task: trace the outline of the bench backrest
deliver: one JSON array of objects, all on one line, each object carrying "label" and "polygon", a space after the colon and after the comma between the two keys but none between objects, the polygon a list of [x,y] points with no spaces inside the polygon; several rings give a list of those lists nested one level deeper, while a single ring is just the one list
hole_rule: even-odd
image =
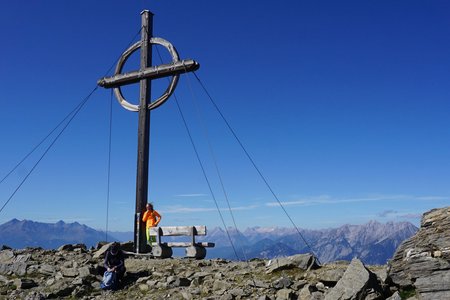
[{"label": "bench backrest", "polygon": [[191,236],[192,234],[192,228],[194,228],[194,235],[202,235],[202,236],[206,235],[206,226],[200,225],[202,226],[177,226],[155,227],[151,227],[149,230],[149,235],[154,236],[158,235],[158,230],[160,236]]}]

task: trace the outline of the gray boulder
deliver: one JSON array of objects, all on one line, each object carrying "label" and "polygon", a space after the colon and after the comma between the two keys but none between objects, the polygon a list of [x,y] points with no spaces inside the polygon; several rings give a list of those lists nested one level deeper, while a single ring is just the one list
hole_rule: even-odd
[{"label": "gray boulder", "polygon": [[[355,258],[351,262],[343,276],[338,282],[335,287],[330,290],[325,296],[325,300],[355,300],[364,299],[367,295],[369,289],[373,287],[379,290],[378,283],[375,275],[366,268],[360,260]],[[384,299],[383,298],[380,292],[378,299]],[[378,298],[370,298],[372,299],[376,299]]]},{"label": "gray boulder", "polygon": [[9,249],[4,250],[0,251],[0,263],[11,263],[13,260],[15,256],[13,251]]},{"label": "gray boulder", "polygon": [[19,276],[24,276],[27,272],[27,263],[31,256],[28,254],[25,255],[21,254],[17,255],[10,249],[0,251],[0,275],[8,275],[13,274]]},{"label": "gray boulder", "polygon": [[22,276],[26,275],[27,271],[27,264],[22,262],[16,262],[18,263],[0,264],[0,274],[7,275],[14,274],[18,276]]},{"label": "gray boulder", "polygon": [[288,289],[284,288],[286,289],[282,289],[278,291],[277,291],[276,295],[276,299],[279,300],[288,300],[295,299],[296,297],[296,295],[292,290]]},{"label": "gray boulder", "polygon": [[279,289],[288,288],[293,284],[292,281],[288,278],[283,277],[275,281],[272,285],[275,289]]},{"label": "gray boulder", "polygon": [[396,292],[390,297],[386,299],[388,300],[402,300],[401,297],[398,292]]}]

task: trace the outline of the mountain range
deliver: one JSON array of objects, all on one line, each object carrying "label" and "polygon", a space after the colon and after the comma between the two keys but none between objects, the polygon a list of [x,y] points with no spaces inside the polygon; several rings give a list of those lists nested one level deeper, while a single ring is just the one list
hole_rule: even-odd
[{"label": "mountain range", "polygon": [[418,228],[409,222],[389,222],[384,224],[376,221],[372,221],[361,225],[344,225],[338,228],[315,230],[305,230],[301,229],[298,231],[294,228],[270,228],[256,227],[248,228],[242,232],[231,229],[227,230],[233,242],[234,250],[229,241],[227,233],[222,228],[215,228],[209,231],[205,240],[221,245],[208,251],[210,257],[220,257],[230,259],[236,259],[236,254],[240,259],[257,258],[264,258],[268,259],[283,256],[288,256],[300,253],[314,253],[322,263],[339,260],[350,260],[356,256],[366,264],[385,264],[393,255],[396,249],[402,241],[412,236],[417,232]]},{"label": "mountain range", "polygon": [[0,225],[0,244],[7,245],[14,248],[37,247],[41,247],[47,249],[53,249],[65,244],[70,244],[83,243],[89,246],[95,245],[99,241],[105,240],[105,233],[81,224],[77,222],[71,223],[66,223],[62,221],[55,223],[45,223],[23,220],[11,219],[13,220]]},{"label": "mountain range", "polygon": [[[206,237],[198,238],[198,241],[214,242],[217,247],[208,249],[208,258],[221,258],[237,260],[256,258],[264,258],[268,259],[302,253],[314,253],[322,263],[339,260],[350,260],[356,256],[367,264],[385,264],[390,259],[401,242],[415,234],[419,229],[409,222],[389,222],[384,224],[374,221],[361,225],[344,225],[338,228],[315,230],[308,230],[278,227],[252,227],[241,231],[230,228],[224,229],[217,227],[209,230]],[[43,223],[26,220],[14,219],[0,226],[0,244],[7,245],[14,248],[37,247],[48,249],[57,248],[61,245],[83,243],[90,247],[107,238],[105,232],[99,231],[77,222],[67,223],[60,221],[56,223]],[[108,240],[123,241],[133,240],[133,232],[108,232]],[[231,245],[228,235],[232,241]]]}]

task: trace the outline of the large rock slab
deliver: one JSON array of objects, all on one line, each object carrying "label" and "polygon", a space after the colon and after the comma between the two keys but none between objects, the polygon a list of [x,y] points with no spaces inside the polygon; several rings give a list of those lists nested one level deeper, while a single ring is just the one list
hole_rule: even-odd
[{"label": "large rock slab", "polygon": [[93,258],[104,258],[109,248],[113,243],[113,242],[103,245],[99,250],[97,250],[93,256]]},{"label": "large rock slab", "polygon": [[267,268],[267,273],[271,273],[275,271],[296,268],[303,269],[301,270],[315,269],[319,267],[316,257],[310,254],[299,254],[297,255],[273,259],[268,262],[266,266]]},{"label": "large rock slab", "polygon": [[415,288],[421,299],[431,299],[435,300],[444,299],[450,299],[450,207],[438,209],[434,209],[424,214],[421,223],[421,227],[416,235],[402,243],[395,253],[393,258],[389,263],[389,270],[388,274],[393,283],[401,288],[411,287]]}]

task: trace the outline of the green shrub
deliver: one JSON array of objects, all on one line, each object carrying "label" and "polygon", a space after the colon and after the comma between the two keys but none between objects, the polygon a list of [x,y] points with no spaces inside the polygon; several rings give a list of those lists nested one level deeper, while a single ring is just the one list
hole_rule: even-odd
[{"label": "green shrub", "polygon": [[416,291],[414,287],[406,287],[408,288],[404,288],[399,291],[400,296],[402,300],[405,299],[405,300],[416,295]]}]

